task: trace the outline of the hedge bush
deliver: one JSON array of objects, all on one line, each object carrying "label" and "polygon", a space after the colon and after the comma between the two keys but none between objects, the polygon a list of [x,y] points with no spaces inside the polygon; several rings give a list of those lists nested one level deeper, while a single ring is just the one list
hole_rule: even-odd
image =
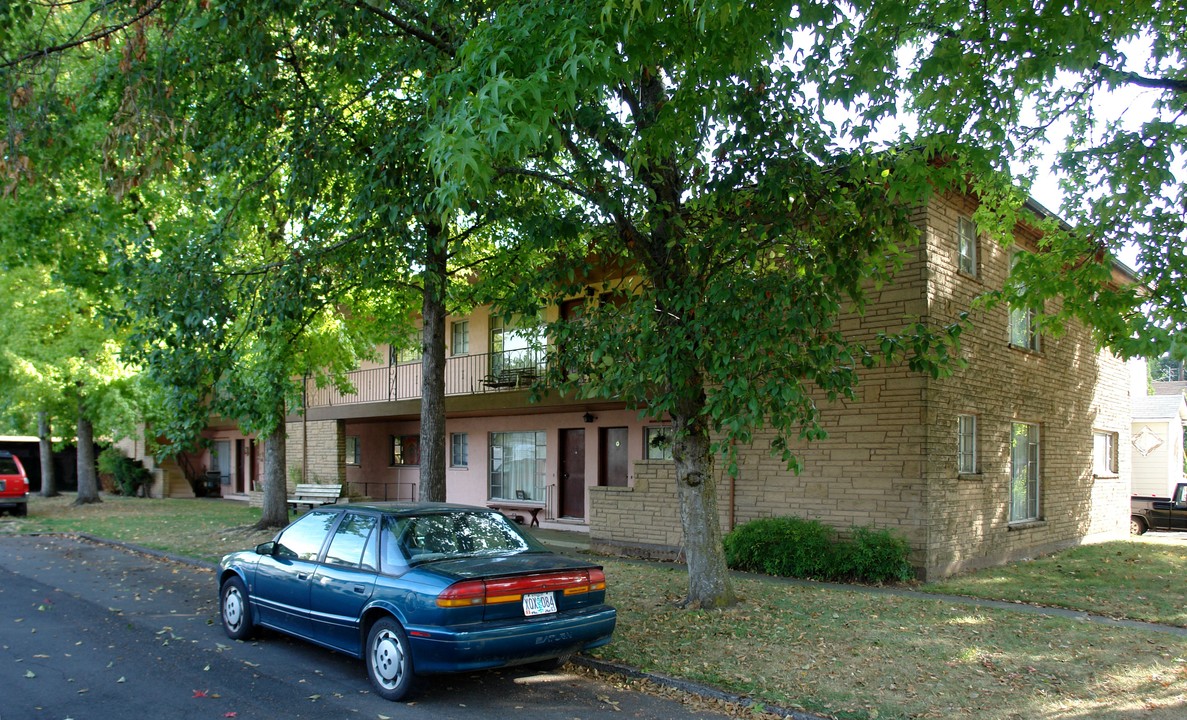
[{"label": "hedge bush", "polygon": [[144,467],[142,461],[129,459],[121,451],[114,447],[110,447],[101,451],[97,459],[97,468],[100,473],[111,476],[114,482],[114,489],[118,494],[126,496],[137,496],[141,487],[146,487],[152,484],[153,479],[150,472]]},{"label": "hedge bush", "polygon": [[867,527],[853,527],[852,539],[841,539],[835,530],[819,521],[793,517],[760,518],[739,526],[724,538],[727,563],[734,569],[786,577],[833,581],[853,581],[871,583],[910,580],[914,571],[908,561],[909,547],[906,540],[885,529],[878,530]]}]

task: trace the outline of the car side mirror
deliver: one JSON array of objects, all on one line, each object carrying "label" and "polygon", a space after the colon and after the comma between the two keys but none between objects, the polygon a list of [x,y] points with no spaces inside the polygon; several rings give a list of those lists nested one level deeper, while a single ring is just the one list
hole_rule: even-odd
[{"label": "car side mirror", "polygon": [[255,547],[255,552],[260,555],[272,555],[275,547],[275,541],[268,541]]}]

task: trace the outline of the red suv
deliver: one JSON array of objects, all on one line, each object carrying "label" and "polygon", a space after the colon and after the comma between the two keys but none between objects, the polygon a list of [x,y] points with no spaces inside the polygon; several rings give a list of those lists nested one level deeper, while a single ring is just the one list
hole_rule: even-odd
[{"label": "red suv", "polygon": [[0,451],[0,510],[7,509],[15,516],[25,516],[27,512],[29,489],[27,478],[22,465],[17,457],[8,451]]}]

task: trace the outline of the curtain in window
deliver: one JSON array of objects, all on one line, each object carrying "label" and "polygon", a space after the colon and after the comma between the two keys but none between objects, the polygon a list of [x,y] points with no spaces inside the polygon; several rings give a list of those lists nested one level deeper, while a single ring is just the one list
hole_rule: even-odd
[{"label": "curtain in window", "polygon": [[546,449],[546,434],[542,432],[510,432],[506,433],[492,433],[490,437],[490,499],[544,502]]}]

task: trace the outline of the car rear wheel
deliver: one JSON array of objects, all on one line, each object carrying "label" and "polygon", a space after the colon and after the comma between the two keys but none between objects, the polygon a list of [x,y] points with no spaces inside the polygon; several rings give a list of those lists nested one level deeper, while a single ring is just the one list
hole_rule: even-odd
[{"label": "car rear wheel", "polygon": [[378,695],[390,701],[401,700],[411,689],[413,680],[413,668],[406,635],[397,621],[390,617],[385,617],[376,621],[368,633],[365,656],[365,662],[370,680]]},{"label": "car rear wheel", "polygon": [[566,654],[559,657],[541,661],[532,664],[533,668],[543,671],[554,671],[559,670],[571,661],[573,654]]},{"label": "car rear wheel", "polygon": [[1136,517],[1131,517],[1130,530],[1131,535],[1142,535],[1149,529],[1146,523],[1142,518]]},{"label": "car rear wheel", "polygon": [[223,585],[220,594],[220,613],[225,633],[232,639],[241,640],[249,638],[254,630],[254,624],[251,617],[250,603],[247,592],[241,580],[237,577],[230,577]]},{"label": "car rear wheel", "polygon": [[20,504],[13,509],[12,514],[17,517],[22,517],[27,516],[27,504]]}]

